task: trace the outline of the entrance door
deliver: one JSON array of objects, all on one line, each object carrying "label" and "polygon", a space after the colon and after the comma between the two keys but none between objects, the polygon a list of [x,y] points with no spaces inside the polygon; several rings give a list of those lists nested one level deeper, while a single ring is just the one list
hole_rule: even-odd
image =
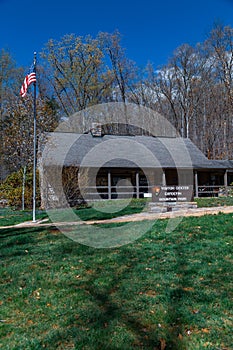
[{"label": "entrance door", "polygon": [[173,186],[178,185],[178,177],[177,170],[175,169],[168,169],[165,171],[166,181],[166,185],[169,186]]}]

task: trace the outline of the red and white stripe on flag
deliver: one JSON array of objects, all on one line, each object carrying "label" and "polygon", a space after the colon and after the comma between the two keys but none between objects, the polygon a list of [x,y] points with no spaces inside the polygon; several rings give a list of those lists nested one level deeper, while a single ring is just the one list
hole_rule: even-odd
[{"label": "red and white stripe on flag", "polygon": [[27,92],[27,90],[31,83],[36,82],[36,74],[37,73],[33,72],[27,75],[26,76],[24,80],[23,84],[20,91],[20,95],[24,98]]}]

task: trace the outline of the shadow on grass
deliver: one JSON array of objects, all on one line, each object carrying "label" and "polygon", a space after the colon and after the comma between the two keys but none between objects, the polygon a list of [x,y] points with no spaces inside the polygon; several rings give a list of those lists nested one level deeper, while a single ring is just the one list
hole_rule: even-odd
[{"label": "shadow on grass", "polygon": [[[117,286],[121,285],[122,281],[128,280],[130,285],[130,277],[132,270],[140,268],[140,262],[139,262],[129,269],[126,267],[119,278],[115,276],[108,287],[106,287],[101,291],[94,287],[96,276],[93,276],[85,287],[85,288],[92,296],[102,312],[98,319],[96,326],[104,328],[108,324],[119,320],[123,323],[127,330],[134,334],[135,340],[130,349],[136,348],[143,349],[159,350],[163,349],[180,350],[183,348],[178,335],[183,333],[184,325],[181,311],[183,301],[186,297],[186,293],[182,288],[182,286],[186,286],[186,281],[181,279],[179,281],[179,288],[175,289],[169,293],[167,304],[166,317],[169,322],[167,331],[162,335],[159,331],[155,329],[155,325],[149,326],[144,320],[140,320],[137,316],[132,315],[122,307],[113,299],[112,294],[116,292]],[[183,269],[186,265],[185,259],[180,257],[177,263],[177,271],[185,272]],[[100,348],[112,350],[116,350],[116,347],[110,345],[111,337],[107,341],[102,343]],[[125,254],[121,257],[126,265]],[[120,301],[124,304],[124,299]],[[130,258],[128,262],[130,264]],[[128,297],[130,300],[130,295]]]},{"label": "shadow on grass", "polygon": [[31,227],[27,228],[11,228],[1,229],[0,234],[0,239],[2,239],[17,236],[33,234],[41,232],[43,229],[40,228],[42,227]]},{"label": "shadow on grass", "polygon": [[[184,324],[181,311],[183,301],[186,297],[186,293],[182,288],[187,285],[185,278],[179,280],[179,286],[168,293],[166,316],[169,323],[167,329],[162,335],[158,328],[156,331],[156,325],[148,326],[147,322],[136,315],[133,308],[131,315],[128,308],[124,306],[126,299],[131,299],[130,295],[121,295],[120,289],[125,283],[130,286],[131,282],[131,278],[135,271],[140,270],[140,265],[146,262],[142,251],[137,263],[131,261],[135,257],[131,249],[124,248],[118,250],[117,266],[114,274],[114,268],[111,275],[112,267],[108,272],[108,267],[103,266],[101,270],[98,266],[96,271],[90,276],[86,282],[82,284],[82,289],[84,289],[91,298],[95,306],[95,310],[93,310],[93,314],[86,315],[87,319],[87,327],[103,335],[96,339],[94,344],[92,344],[92,349],[105,349],[114,350],[122,348],[110,343],[115,329],[110,325],[122,325],[128,333],[133,334],[134,339],[130,345],[125,342],[124,349],[144,349],[159,350],[163,349],[180,350],[183,348],[178,336],[183,333]],[[178,257],[175,269],[176,273],[183,272],[187,262],[179,249],[177,252]],[[97,286],[97,282],[100,277],[110,280],[102,286]],[[69,327],[76,327],[70,319]],[[87,248],[89,255],[92,250],[95,255],[95,250]],[[122,269],[119,276],[117,269],[120,267]],[[88,336],[85,341],[85,334],[83,341],[89,342]],[[135,305],[136,310],[138,305]],[[122,337],[125,337],[123,332]]]},{"label": "shadow on grass", "polygon": [[[123,279],[127,278],[127,271],[125,271],[120,278],[114,278],[111,283],[111,285],[102,292],[93,287],[95,277],[90,283],[90,286],[85,288],[94,298],[97,304],[102,311],[101,315],[98,319],[98,327],[106,328],[108,324],[115,323],[115,321],[119,321],[123,322],[124,326],[133,333],[136,339],[137,340],[133,342],[138,345],[144,349],[160,349],[160,341],[153,334],[145,333],[144,328],[146,327],[140,321],[132,316],[126,314],[118,304],[112,299],[111,295],[114,287],[120,284]],[[117,349],[111,343],[111,338],[101,344],[101,348],[106,349],[112,350]]]},{"label": "shadow on grass", "polygon": [[[111,350],[122,349],[123,345],[125,350],[133,349],[158,350],[165,349],[178,350],[182,349],[178,337],[181,332],[183,325],[182,316],[179,312],[182,302],[182,285],[179,290],[174,290],[170,294],[166,302],[168,307],[166,316],[170,323],[170,327],[162,336],[158,329],[152,323],[149,327],[143,316],[141,320],[136,311],[138,304],[132,310],[124,305],[125,301],[130,300],[132,295],[127,294],[127,288],[134,284],[138,295],[138,289],[141,290],[140,281],[135,280],[135,276],[141,269],[141,264],[146,264],[146,256],[142,251],[135,251],[133,247],[127,248],[127,246],[117,250],[117,255],[114,266],[105,266],[98,262],[95,263],[95,258],[99,259],[106,255],[108,261],[114,251],[109,250],[97,251],[93,248],[82,246],[69,240],[60,234],[61,242],[55,245],[50,247],[50,253],[54,264],[61,261],[62,257],[66,259],[72,256],[72,258],[83,256],[81,258],[91,259],[89,263],[93,271],[85,282],[67,281],[67,288],[77,290],[77,300],[80,287],[91,300],[90,306],[88,303],[86,314],[83,315],[79,325],[71,313],[67,321],[66,327],[56,331],[52,330],[44,338],[40,345],[52,346],[56,344],[72,341],[76,346],[76,349],[91,349],[106,349]],[[14,229],[9,233],[4,236],[9,238],[5,243],[6,244],[4,257],[15,257],[26,253],[20,249],[19,245],[36,244],[36,236],[41,232],[41,228],[18,230]],[[35,249],[31,256],[34,261],[38,260],[43,251]],[[186,263],[183,260],[181,254],[177,263],[177,269],[182,270]],[[116,338],[112,344],[112,337],[116,337],[115,333],[118,326],[119,346],[116,343]],[[73,309],[79,312],[80,306],[78,302],[74,301]],[[91,330],[92,335],[81,328],[85,327]],[[103,286],[97,282],[101,277],[104,282]],[[136,253],[138,256],[138,261],[134,261]],[[122,286],[126,291],[122,292]],[[124,337],[129,338],[124,341]],[[180,281],[181,286],[183,281]]]},{"label": "shadow on grass", "polygon": [[[34,281],[39,281],[39,286],[46,291],[47,281],[43,284],[44,279],[48,278],[52,302],[55,311],[45,306],[50,298],[40,305],[45,315],[48,311],[47,319],[51,319],[47,326],[51,328],[46,335],[35,333],[34,339],[38,341],[38,349],[45,347],[52,349],[64,348],[103,350],[137,349],[144,350],[177,350],[188,349],[184,339],[180,339],[178,335],[185,335],[185,328],[192,316],[185,314],[183,310],[194,295],[192,275],[196,273],[196,267],[189,263],[192,255],[192,245],[200,241],[200,230],[198,226],[196,235],[189,236],[191,224],[197,225],[195,218],[183,227],[183,233],[178,231],[169,236],[163,232],[166,222],[157,223],[157,232],[153,229],[146,235],[132,244],[116,249],[96,249],[80,245],[70,240],[55,229],[41,228],[5,231],[5,237],[2,232],[3,243],[7,245],[4,257],[10,261],[17,253],[17,245],[33,244],[31,256],[36,267]],[[162,328],[158,327],[161,315],[157,314],[157,305],[167,312],[161,323],[164,323]],[[59,329],[52,329],[53,322],[59,322]],[[148,290],[156,291],[154,295],[147,296]],[[160,296],[157,288],[159,283],[161,288]],[[206,223],[206,219],[200,219],[202,223]],[[154,306],[154,314],[149,313]],[[27,272],[29,277],[31,273],[30,268]],[[195,245],[196,252],[200,246]],[[229,219],[229,229],[232,223]],[[224,215],[225,227],[227,222]],[[37,239],[40,233],[40,240]]]}]

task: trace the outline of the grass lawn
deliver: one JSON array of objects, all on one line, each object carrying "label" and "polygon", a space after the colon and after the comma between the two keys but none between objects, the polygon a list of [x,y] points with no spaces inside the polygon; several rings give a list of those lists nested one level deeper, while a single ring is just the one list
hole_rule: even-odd
[{"label": "grass lawn", "polygon": [[[5,226],[18,224],[25,221],[31,221],[32,219],[32,211],[28,210],[23,211],[19,210],[14,210],[10,208],[0,208],[0,226]],[[38,211],[37,214],[37,219],[42,219],[47,217],[47,216],[46,212],[42,211]]]},{"label": "grass lawn", "polygon": [[106,350],[150,350],[200,350],[233,350],[232,330],[233,326],[233,217],[231,213],[195,218],[184,218],[176,230],[169,234],[165,233],[166,220],[158,220],[148,233],[133,243],[116,249],[95,249],[81,245],[70,240],[54,228],[17,228],[0,230],[1,257],[0,278],[0,348],[6,350],[49,349]]},{"label": "grass lawn", "polygon": [[204,197],[196,198],[195,200],[197,203],[198,207],[210,207],[227,206],[233,206],[233,197],[229,197],[231,196],[227,197],[216,197],[210,198]]}]

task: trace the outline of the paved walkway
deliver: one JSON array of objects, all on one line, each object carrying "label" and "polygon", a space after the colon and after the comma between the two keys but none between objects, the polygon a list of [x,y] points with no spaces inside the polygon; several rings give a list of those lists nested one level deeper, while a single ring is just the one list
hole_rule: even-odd
[{"label": "paved walkway", "polygon": [[233,213],[233,206],[218,206],[220,207],[200,208],[188,209],[170,212],[162,213],[155,213],[143,212],[136,214],[128,215],[106,220],[77,221],[75,222],[59,222],[47,223],[48,219],[41,220],[37,220],[36,222],[29,221],[15,225],[7,226],[0,226],[0,229],[19,228],[34,227],[57,226],[78,225],[83,224],[87,225],[100,224],[128,222],[132,222],[146,220],[152,220],[172,218],[179,217],[197,217],[205,215],[215,215],[221,213]]}]

